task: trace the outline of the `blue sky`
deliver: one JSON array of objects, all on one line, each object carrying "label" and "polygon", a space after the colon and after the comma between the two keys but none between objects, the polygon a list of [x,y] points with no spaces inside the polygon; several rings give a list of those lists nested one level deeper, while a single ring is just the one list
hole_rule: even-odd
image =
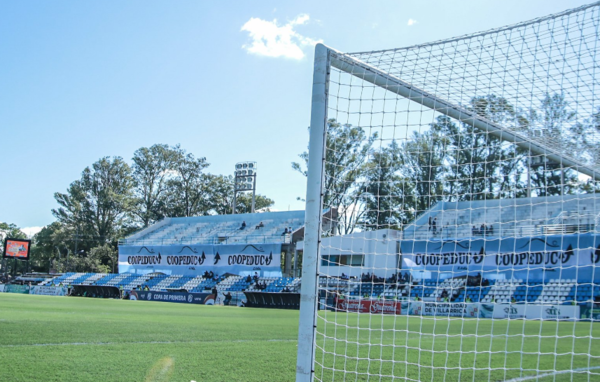
[{"label": "blue sky", "polygon": [[303,209],[296,197],[305,195],[305,179],[289,165],[307,147],[312,73],[313,44],[318,40],[340,51],[351,52],[403,47],[507,25],[586,4],[590,0],[412,1],[314,1],[280,2],[120,1],[85,2],[73,1],[5,1],[0,3],[0,131],[3,183],[0,187],[0,220],[26,228],[43,226],[54,221],[51,209],[57,207],[52,194],[65,191],[70,183],[79,178],[82,170],[103,156],[120,156],[129,162],[136,149],[157,143],[178,144],[198,157],[207,157],[209,173],[232,174],[236,162],[250,160],[258,161],[257,191],[275,200],[275,210]]}]

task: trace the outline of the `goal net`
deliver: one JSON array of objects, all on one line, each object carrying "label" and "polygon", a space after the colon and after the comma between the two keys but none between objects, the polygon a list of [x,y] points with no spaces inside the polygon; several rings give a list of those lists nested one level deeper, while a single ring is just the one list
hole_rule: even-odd
[{"label": "goal net", "polygon": [[600,313],[600,275],[595,270],[600,260],[600,108],[598,71],[600,2],[508,27],[407,48],[344,54],[319,44],[316,49],[309,150],[307,158],[307,194],[297,369],[297,380],[457,381],[600,380]]}]

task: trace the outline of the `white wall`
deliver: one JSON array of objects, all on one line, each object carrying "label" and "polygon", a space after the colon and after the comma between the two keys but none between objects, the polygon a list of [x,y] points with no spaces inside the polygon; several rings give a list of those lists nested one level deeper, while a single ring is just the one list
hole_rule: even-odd
[{"label": "white wall", "polygon": [[[383,230],[359,232],[348,235],[331,237],[322,239],[321,256],[334,255],[365,255],[364,263],[363,267],[355,266],[322,266],[319,261],[319,274],[338,277],[343,273],[350,276],[360,277],[362,273],[374,273],[378,276],[388,278],[398,271],[398,248],[397,243],[400,238],[400,231],[390,230],[387,229]],[[296,247],[300,250],[303,250],[303,242],[299,242]]]}]

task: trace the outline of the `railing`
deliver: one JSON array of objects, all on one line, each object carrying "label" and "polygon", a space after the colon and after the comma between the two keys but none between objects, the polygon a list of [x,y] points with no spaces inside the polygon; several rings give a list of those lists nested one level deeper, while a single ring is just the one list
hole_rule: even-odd
[{"label": "railing", "polygon": [[470,228],[466,225],[464,227],[448,226],[443,226],[435,232],[422,230],[413,231],[408,235],[402,234],[402,239],[409,240],[446,239],[464,237],[471,237],[476,238],[481,237],[485,238],[498,237],[525,237],[543,235],[570,234],[595,232],[596,228],[596,224],[561,224],[533,225],[505,228],[498,224],[494,226],[493,231],[489,229],[482,230],[479,228],[474,229]]}]

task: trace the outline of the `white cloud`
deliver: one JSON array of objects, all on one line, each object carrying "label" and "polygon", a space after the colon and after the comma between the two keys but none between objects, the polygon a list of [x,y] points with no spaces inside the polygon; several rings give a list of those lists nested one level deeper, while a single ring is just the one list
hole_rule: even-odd
[{"label": "white cloud", "polygon": [[418,23],[418,21],[413,19],[409,19],[407,25],[410,26],[414,25]]},{"label": "white cloud", "polygon": [[242,26],[241,30],[248,32],[252,40],[250,44],[243,45],[242,48],[249,53],[271,57],[282,57],[294,59],[302,59],[305,55],[302,48],[313,46],[320,41],[305,37],[294,30],[295,26],[306,24],[310,18],[308,14],[300,14],[293,20],[282,26],[279,26],[276,19],[272,21],[268,21],[257,18],[252,18]]},{"label": "white cloud", "polygon": [[24,233],[30,238],[34,235],[41,231],[44,227],[39,227],[33,226],[35,227],[28,227],[19,229]]}]

